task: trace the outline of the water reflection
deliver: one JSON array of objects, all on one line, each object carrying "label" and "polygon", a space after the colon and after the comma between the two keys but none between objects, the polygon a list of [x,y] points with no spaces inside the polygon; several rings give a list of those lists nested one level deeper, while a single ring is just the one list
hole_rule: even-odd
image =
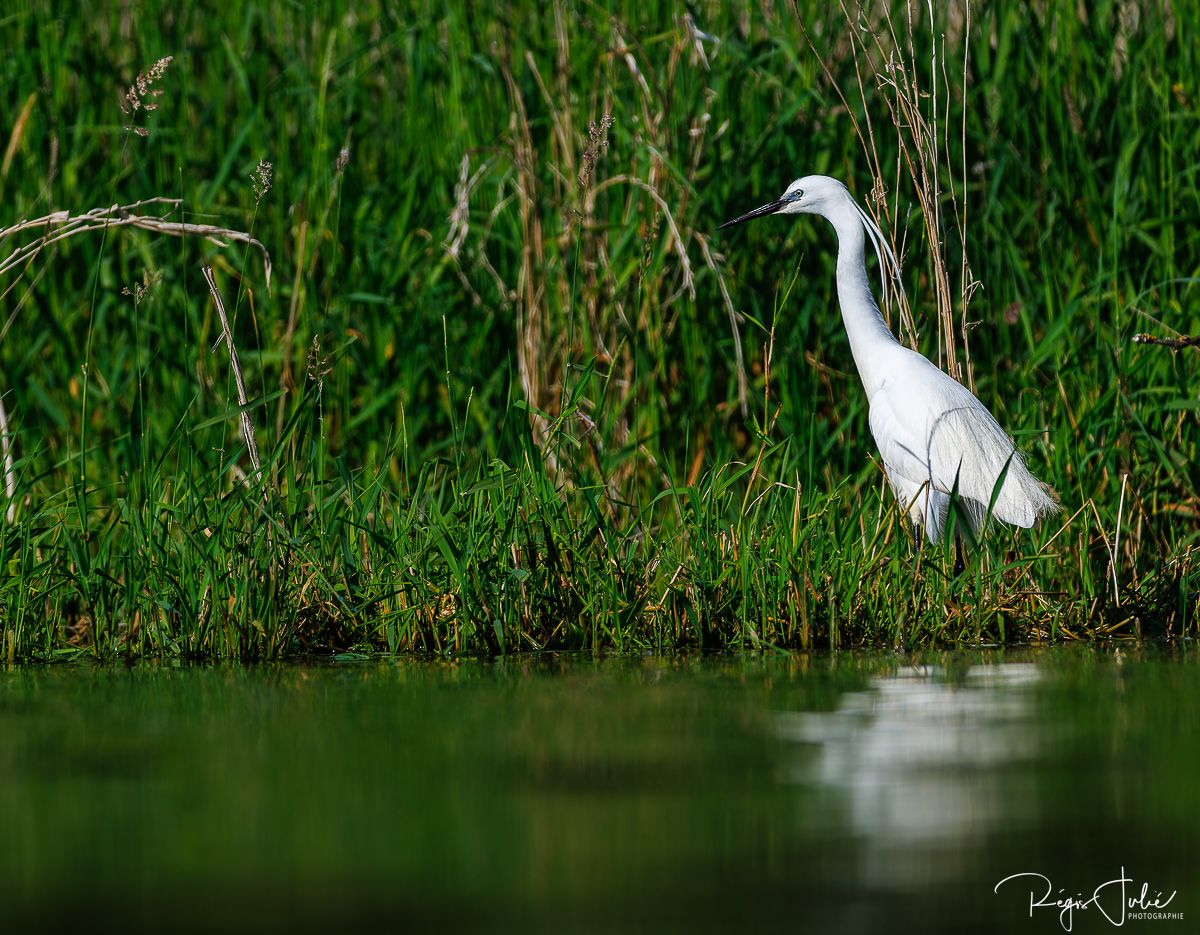
[{"label": "water reflection", "polygon": [[[0,896],[6,932],[81,928],[92,931],[467,931],[823,932],[1026,933],[1057,930],[1053,916],[1032,922],[1021,891],[992,892],[1000,879],[1022,871],[1043,873],[1069,893],[1084,893],[1122,873],[1178,898],[1171,908],[1191,914],[1200,893],[1200,820],[1195,791],[1200,769],[1200,686],[1193,649],[1175,651],[1009,650],[942,653],[915,667],[882,655],[612,659],[534,656],[489,662],[250,667],[38,667],[0,672]],[[1103,931],[1081,912],[1077,931]]]},{"label": "water reflection", "polygon": [[874,676],[866,689],[844,694],[834,712],[780,712],[774,719],[775,732],[789,746],[782,773],[785,781],[811,787],[821,806],[816,813],[829,832],[848,833],[861,844],[857,868],[865,885],[883,888],[906,887],[960,874],[962,853],[979,846],[995,828],[1028,818],[1029,798],[1021,795],[1019,765],[1038,756],[1043,737],[1034,725],[1034,688],[1040,681],[1039,669],[1031,663],[973,665],[963,673],[932,666],[905,667],[885,676]]}]

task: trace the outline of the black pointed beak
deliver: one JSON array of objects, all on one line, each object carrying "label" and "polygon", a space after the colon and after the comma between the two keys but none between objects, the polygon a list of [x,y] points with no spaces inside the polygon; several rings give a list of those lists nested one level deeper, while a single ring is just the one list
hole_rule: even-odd
[{"label": "black pointed beak", "polygon": [[717,231],[749,220],[769,215],[780,211],[788,202],[784,199],[780,199],[755,209],[732,220],[723,223],[717,227]]}]

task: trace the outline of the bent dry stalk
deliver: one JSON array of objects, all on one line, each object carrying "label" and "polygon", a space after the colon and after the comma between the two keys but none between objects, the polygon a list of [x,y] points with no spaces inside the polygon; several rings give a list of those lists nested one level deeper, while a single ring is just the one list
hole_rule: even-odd
[{"label": "bent dry stalk", "polygon": [[270,255],[263,243],[247,233],[214,225],[172,221],[165,216],[148,216],[137,213],[139,209],[152,205],[166,205],[173,210],[182,204],[182,199],[159,196],[124,205],[113,205],[107,208],[96,208],[82,214],[73,214],[65,209],[35,219],[22,221],[0,231],[0,241],[26,230],[45,229],[46,233],[14,251],[0,262],[0,276],[34,257],[45,247],[87,231],[111,229],[117,227],[133,227],[173,236],[200,236],[222,247],[228,246],[224,239],[239,242],[258,248],[262,253],[266,286],[270,291],[272,270]]},{"label": "bent dry stalk", "polygon": [[1158,337],[1143,333],[1138,333],[1132,338],[1133,343],[1163,346],[1176,350],[1180,350],[1189,347],[1200,347],[1200,336],[1181,335],[1177,338],[1170,338]]},{"label": "bent dry stalk", "polygon": [[5,492],[7,501],[6,518],[9,524],[14,523],[16,509],[14,464],[12,452],[11,435],[6,411],[3,401],[3,394],[0,392],[0,452],[2,452]]},{"label": "bent dry stalk", "polygon": [[213,353],[221,342],[226,343],[235,380],[240,411],[239,416],[242,434],[247,446],[249,455],[256,478],[261,470],[261,463],[252,420],[249,413],[247,395],[241,366],[223,300],[216,282],[212,266],[203,266],[202,271],[209,289],[213,297],[221,323],[222,333],[212,348]]}]

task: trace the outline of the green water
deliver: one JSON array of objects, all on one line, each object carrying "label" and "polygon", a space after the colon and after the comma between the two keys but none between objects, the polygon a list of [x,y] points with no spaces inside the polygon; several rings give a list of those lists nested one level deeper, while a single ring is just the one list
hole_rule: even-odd
[{"label": "green water", "polygon": [[[995,884],[1010,874],[1036,871],[1083,900],[1124,869],[1133,896],[1146,881],[1184,920],[1126,920],[1125,929],[1185,933],[1200,928],[1200,665],[1191,646],[1113,650],[987,651],[923,655],[774,658],[595,659],[557,656],[449,664],[407,662],[210,668],[53,666],[0,671],[0,896],[5,932],[73,928],[90,931],[587,931],[1062,932],[1057,909],[1028,909],[1032,883]],[[1076,933],[1114,929],[1092,908],[1073,913]]]}]

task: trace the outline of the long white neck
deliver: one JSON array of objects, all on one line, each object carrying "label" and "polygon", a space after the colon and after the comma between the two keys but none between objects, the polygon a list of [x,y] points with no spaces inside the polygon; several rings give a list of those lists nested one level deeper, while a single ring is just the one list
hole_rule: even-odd
[{"label": "long white neck", "polygon": [[899,343],[887,326],[872,294],[865,267],[865,231],[856,207],[848,201],[828,211],[825,216],[834,227],[838,237],[837,286],[840,307],[854,360],[868,397],[878,389],[880,381],[878,365],[881,354]]}]

